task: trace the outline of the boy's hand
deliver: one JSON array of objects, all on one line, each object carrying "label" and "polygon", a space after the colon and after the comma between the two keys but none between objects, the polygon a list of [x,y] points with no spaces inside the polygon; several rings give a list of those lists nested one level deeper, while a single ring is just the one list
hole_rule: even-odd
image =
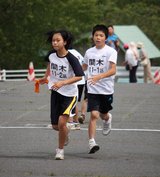
[{"label": "boy's hand", "polygon": [[40,78],[42,79],[35,79],[35,85],[34,90],[37,94],[38,93],[40,92],[39,85],[40,84],[46,84],[44,83],[48,84],[48,80],[44,78]]},{"label": "boy's hand", "polygon": [[38,79],[40,85],[41,84],[42,85],[48,83],[48,80],[44,77],[40,79]]},{"label": "boy's hand", "polygon": [[57,81],[59,82],[55,82],[52,87],[53,90],[57,90],[66,84],[64,82],[66,81]]},{"label": "boy's hand", "polygon": [[111,40],[107,43],[112,44],[114,42]]},{"label": "boy's hand", "polygon": [[94,76],[93,76],[89,78],[88,77],[88,81],[89,85],[95,85],[97,81],[101,79],[102,78],[98,75]]}]

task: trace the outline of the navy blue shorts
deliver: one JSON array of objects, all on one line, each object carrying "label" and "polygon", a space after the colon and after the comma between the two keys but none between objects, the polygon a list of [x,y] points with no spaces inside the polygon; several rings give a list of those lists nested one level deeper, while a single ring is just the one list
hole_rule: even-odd
[{"label": "navy blue shorts", "polygon": [[96,94],[92,94],[88,93],[88,106],[87,111],[90,112],[96,110],[94,111],[98,111],[103,114],[107,113],[114,108],[112,107],[113,99],[113,94],[109,95]]},{"label": "navy blue shorts", "polygon": [[77,103],[77,99],[76,95],[75,97],[69,97],[62,95],[57,92],[52,90],[51,93],[51,124],[54,125],[58,125],[59,116],[62,115],[67,115],[71,117],[74,116],[75,112],[75,107]]}]

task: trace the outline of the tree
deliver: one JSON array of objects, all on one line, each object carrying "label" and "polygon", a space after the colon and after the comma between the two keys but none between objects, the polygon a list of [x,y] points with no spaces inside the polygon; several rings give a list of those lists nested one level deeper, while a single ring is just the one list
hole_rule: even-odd
[{"label": "tree", "polygon": [[40,68],[45,67],[45,64],[43,54],[52,47],[46,42],[47,37],[44,33],[56,29],[65,28],[71,31],[75,38],[75,47],[83,53],[91,44],[90,39],[83,36],[87,35],[90,36],[93,25],[100,23],[118,25],[134,24],[139,26],[152,40],[160,49],[160,34],[159,30],[160,24],[159,13],[160,15],[160,0],[155,0],[151,1],[145,0],[140,1],[136,0],[87,0],[33,0],[0,0],[0,7],[1,14],[0,19],[0,37],[1,41],[0,48],[0,67],[7,69],[21,69],[28,68],[29,61],[33,61],[35,68]]},{"label": "tree", "polygon": [[101,17],[102,12],[97,13],[98,9],[96,0],[90,0],[89,2],[84,0],[77,0],[75,5],[75,0],[65,0],[61,1],[57,0],[22,0],[24,1],[18,0],[2,0],[0,3],[0,9],[2,13],[0,20],[2,24],[0,30],[0,36],[2,39],[0,50],[0,58],[1,56],[0,67],[8,69],[19,69],[28,66],[29,61],[33,61],[36,67],[43,67],[44,63],[43,58],[39,56],[39,52],[49,48],[46,42],[46,38],[45,34],[47,31],[59,28],[66,28],[70,30],[74,34],[76,38],[85,31],[90,31],[90,27],[95,23],[97,19]]}]

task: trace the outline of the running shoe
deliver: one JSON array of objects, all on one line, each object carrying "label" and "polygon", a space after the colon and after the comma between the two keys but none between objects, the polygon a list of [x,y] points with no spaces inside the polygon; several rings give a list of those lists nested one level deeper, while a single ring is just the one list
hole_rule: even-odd
[{"label": "running shoe", "polygon": [[68,122],[67,125],[68,128],[70,128],[70,130],[80,130],[80,124],[75,122]]},{"label": "running shoe", "polygon": [[52,124],[48,124],[47,127],[49,129],[53,129]]},{"label": "running shoe", "polygon": [[103,129],[102,132],[104,136],[105,134],[105,136],[109,134],[111,130],[111,128],[112,116],[109,112],[108,115],[109,113],[109,117],[108,121],[103,120]]},{"label": "running shoe", "polygon": [[56,153],[55,160],[63,160],[64,158],[64,150],[62,149],[58,149],[60,148],[56,149]]},{"label": "running shoe", "polygon": [[99,145],[97,144],[96,144],[95,140],[89,140],[89,154],[90,154],[94,153],[100,149]]},{"label": "running shoe", "polygon": [[83,115],[82,113],[80,117],[78,117],[78,120],[80,124],[84,124],[85,117],[84,113]]}]

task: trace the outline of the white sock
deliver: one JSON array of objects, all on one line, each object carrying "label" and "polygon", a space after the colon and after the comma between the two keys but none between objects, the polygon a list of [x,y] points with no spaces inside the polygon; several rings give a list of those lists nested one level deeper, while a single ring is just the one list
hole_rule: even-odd
[{"label": "white sock", "polygon": [[59,151],[62,152],[65,150],[63,149],[58,148]]},{"label": "white sock", "polygon": [[110,123],[111,121],[110,117],[107,121],[104,122],[106,123]]},{"label": "white sock", "polygon": [[112,118],[109,112],[109,118],[106,122],[106,120],[103,121],[106,123],[111,123],[111,120]]},{"label": "white sock", "polygon": [[95,142],[95,140],[96,139],[93,138],[89,139],[89,142]]}]

